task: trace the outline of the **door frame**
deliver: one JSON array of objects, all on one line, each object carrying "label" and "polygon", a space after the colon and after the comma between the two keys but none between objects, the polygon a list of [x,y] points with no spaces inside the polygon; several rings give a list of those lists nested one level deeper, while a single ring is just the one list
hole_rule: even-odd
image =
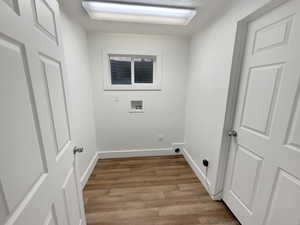
[{"label": "door frame", "polygon": [[230,75],[229,87],[227,97],[226,109],[223,130],[223,136],[221,144],[220,160],[219,162],[217,175],[216,188],[216,193],[215,199],[220,201],[223,197],[224,186],[227,172],[227,167],[229,159],[230,150],[231,144],[231,138],[227,135],[228,131],[232,129],[234,122],[240,83],[240,78],[243,66],[245,47],[247,39],[248,27],[248,23],[260,17],[276,8],[285,3],[292,0],[270,0],[270,1],[247,16],[237,22],[237,27],[234,47],[233,56]]}]

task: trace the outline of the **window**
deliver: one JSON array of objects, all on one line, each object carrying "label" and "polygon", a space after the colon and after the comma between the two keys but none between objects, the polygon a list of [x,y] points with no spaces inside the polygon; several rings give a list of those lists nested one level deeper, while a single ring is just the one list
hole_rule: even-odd
[{"label": "window", "polygon": [[134,59],[134,83],[153,83],[153,73],[154,59],[150,57],[137,57],[135,58]]},{"label": "window", "polygon": [[160,90],[160,69],[161,65],[160,58],[159,54],[152,55],[144,54],[136,54],[132,55],[128,54],[118,54],[105,52],[104,55],[104,69],[105,67],[104,76],[104,89],[107,90]]},{"label": "window", "polygon": [[110,67],[111,85],[121,85],[142,84],[153,84],[154,69],[155,61],[155,56],[128,56],[114,55],[110,55],[109,59],[110,61]]},{"label": "window", "polygon": [[127,85],[132,83],[131,78],[131,58],[129,57],[120,57],[122,56],[115,57],[111,56],[110,58],[110,62],[111,78],[112,85]]}]

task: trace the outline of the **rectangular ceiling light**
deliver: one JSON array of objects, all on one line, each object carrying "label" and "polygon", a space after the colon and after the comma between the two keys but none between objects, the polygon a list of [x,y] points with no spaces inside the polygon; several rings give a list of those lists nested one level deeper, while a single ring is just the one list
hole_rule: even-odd
[{"label": "rectangular ceiling light", "polygon": [[187,25],[192,19],[196,14],[196,10],[194,9],[163,7],[155,6],[139,5],[118,3],[106,2],[86,1],[82,2],[84,8],[92,19],[111,21],[133,22],[140,23],[166,24],[171,25]]}]

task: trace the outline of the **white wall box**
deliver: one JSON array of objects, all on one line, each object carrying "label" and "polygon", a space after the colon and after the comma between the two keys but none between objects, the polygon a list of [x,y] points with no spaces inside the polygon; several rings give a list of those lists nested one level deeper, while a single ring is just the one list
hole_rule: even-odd
[{"label": "white wall box", "polygon": [[144,104],[143,100],[131,100],[130,103],[130,108],[129,112],[132,113],[143,113],[144,111]]}]

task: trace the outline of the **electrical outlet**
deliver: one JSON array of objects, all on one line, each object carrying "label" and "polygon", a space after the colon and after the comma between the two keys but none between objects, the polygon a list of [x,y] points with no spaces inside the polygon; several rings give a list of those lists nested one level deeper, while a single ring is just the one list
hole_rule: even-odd
[{"label": "electrical outlet", "polygon": [[119,102],[119,97],[115,97],[113,98],[114,102]]},{"label": "electrical outlet", "polygon": [[209,165],[209,161],[206,159],[203,160],[203,165],[204,167],[208,167]]},{"label": "electrical outlet", "polygon": [[182,153],[184,150],[184,143],[172,143],[172,151],[177,154],[182,154]]},{"label": "electrical outlet", "polygon": [[160,134],[158,137],[158,141],[160,141],[160,142],[164,140],[164,135]]}]

